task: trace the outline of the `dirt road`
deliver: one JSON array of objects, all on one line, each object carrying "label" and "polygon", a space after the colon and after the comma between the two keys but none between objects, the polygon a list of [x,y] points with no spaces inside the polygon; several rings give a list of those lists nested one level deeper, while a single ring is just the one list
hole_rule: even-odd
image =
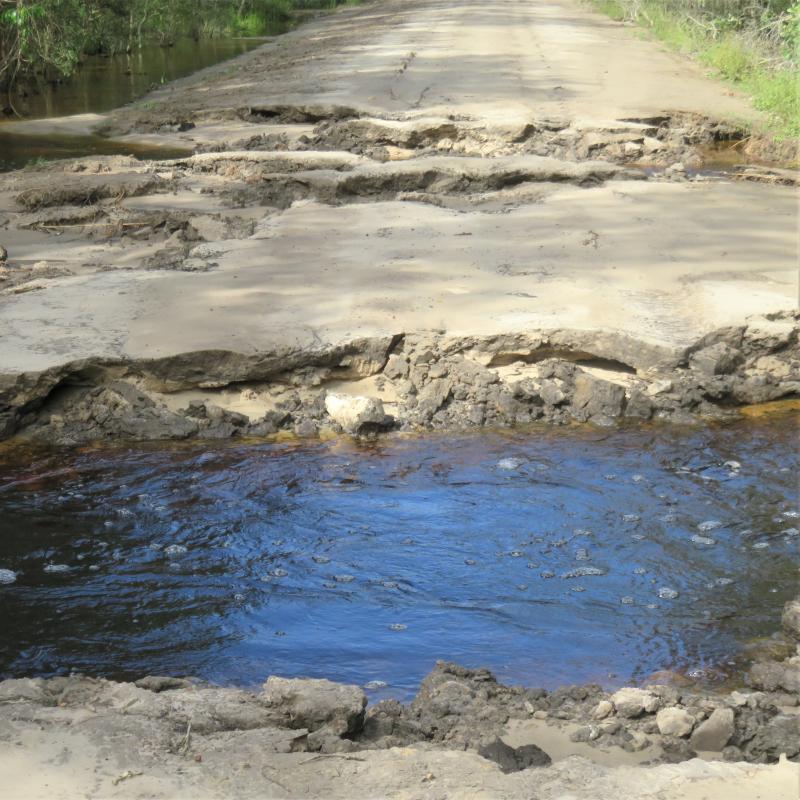
[{"label": "dirt road", "polygon": [[[99,122],[110,132],[193,149],[198,154],[180,161],[143,163],[117,158],[67,162],[7,175],[0,182],[0,209],[9,259],[0,296],[0,406],[6,433],[64,418],[64,408],[48,406],[54,388],[72,383],[100,385],[122,377],[174,411],[191,399],[245,412],[248,425],[287,401],[280,381],[299,369],[312,369],[312,380],[292,379],[307,389],[335,383],[341,391],[379,397],[402,424],[508,423],[565,416],[545,400],[510,413],[471,409],[435,416],[453,398],[439,386],[430,414],[413,412],[407,400],[425,385],[402,366],[393,384],[376,381],[391,353],[455,353],[481,368],[521,362],[515,380],[542,378],[530,365],[551,357],[595,363],[627,398],[587,415],[614,418],[635,406],[644,418],[785,397],[797,392],[796,325],[792,316],[797,296],[795,217],[794,175],[782,170],[710,169],[742,135],[739,123],[758,117],[745,101],[687,61],[569,0],[554,3],[386,1],[317,20],[245,56],[167,87]],[[718,347],[700,372],[682,372],[694,350]],[[634,393],[658,396],[666,381],[681,384],[664,402],[629,403]],[[87,123],[82,119],[21,124],[76,129]],[[560,390],[571,396],[573,375],[559,374]],[[295,404],[307,408],[317,396],[301,393]],[[306,431],[325,424],[312,414]],[[173,435],[190,435],[182,420]],[[165,435],[151,427],[134,435]],[[77,438],[118,434],[101,430]]]}]

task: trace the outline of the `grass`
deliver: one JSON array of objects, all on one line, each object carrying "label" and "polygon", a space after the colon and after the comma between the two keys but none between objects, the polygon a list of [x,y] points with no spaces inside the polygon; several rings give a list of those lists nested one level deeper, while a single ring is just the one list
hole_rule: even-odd
[{"label": "grass", "polygon": [[[770,122],[768,131],[778,140],[800,138],[800,71],[796,62],[787,57],[779,66],[771,66],[775,61],[775,54],[755,39],[734,31],[716,32],[711,24],[705,28],[662,7],[656,2],[646,0],[638,6],[634,19],[654,37],[672,49],[690,55],[711,69],[715,75],[732,83],[752,97],[755,107],[767,114]],[[625,6],[616,0],[592,0],[593,7],[610,18],[621,21],[631,17]]]}]

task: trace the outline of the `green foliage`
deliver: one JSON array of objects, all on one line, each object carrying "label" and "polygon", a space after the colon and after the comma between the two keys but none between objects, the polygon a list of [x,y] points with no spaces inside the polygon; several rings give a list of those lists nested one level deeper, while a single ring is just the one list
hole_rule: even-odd
[{"label": "green foliage", "polygon": [[276,21],[288,20],[294,8],[306,6],[334,8],[340,2],[355,3],[357,0],[0,0],[0,89],[7,89],[20,80],[36,76],[48,78],[71,75],[85,53],[111,53],[132,50],[152,41],[167,45],[183,35],[195,38],[236,35],[259,36],[269,31]]}]

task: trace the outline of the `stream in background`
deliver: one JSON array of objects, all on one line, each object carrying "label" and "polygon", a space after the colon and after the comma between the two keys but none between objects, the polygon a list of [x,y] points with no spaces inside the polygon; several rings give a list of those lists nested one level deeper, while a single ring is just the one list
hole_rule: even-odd
[{"label": "stream in background", "polygon": [[610,687],[642,680],[658,669],[678,670],[703,683],[740,679],[750,640],[778,631],[781,605],[798,592],[797,414],[702,428],[651,427],[603,431],[581,429],[384,439],[374,444],[335,442],[161,444],[62,451],[0,450],[0,567],[17,573],[16,582],[1,586],[0,675],[52,675],[76,670],[124,679],[150,674],[196,675],[223,683],[256,685],[270,674],[316,676],[379,687],[379,694],[408,698],[437,659],[493,668],[504,681],[540,686],[596,681]]},{"label": "stream in background", "polygon": [[[102,113],[125,105],[163,84],[250,51],[264,43],[265,38],[219,38],[197,41],[189,39],[179,40],[171,46],[148,45],[130,54],[121,53],[109,57],[89,56],[69,80],[56,84],[43,84],[38,91],[26,97],[18,96],[13,98],[15,108],[26,119],[39,119],[91,113]],[[32,162],[90,155],[131,155],[142,158],[168,158],[186,155],[186,151],[110,140],[97,136],[72,136],[60,134],[36,135],[13,133],[13,126],[0,122],[0,171],[18,169]],[[277,35],[289,29],[289,24],[276,22],[264,35]],[[6,120],[13,123],[15,116]]]}]

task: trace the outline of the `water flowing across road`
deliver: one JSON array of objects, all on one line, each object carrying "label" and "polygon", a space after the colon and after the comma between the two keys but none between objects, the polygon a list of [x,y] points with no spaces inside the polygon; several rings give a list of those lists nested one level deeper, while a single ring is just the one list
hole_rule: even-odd
[{"label": "water flowing across road", "polygon": [[71,670],[120,677],[157,673],[198,675],[224,683],[255,684],[269,674],[320,676],[374,686],[382,693],[407,698],[437,658],[491,667],[505,680],[547,686],[591,680],[611,685],[640,680],[659,669],[675,669],[709,682],[742,669],[749,640],[777,630],[780,605],[796,593],[798,537],[796,416],[694,429],[577,430],[387,439],[376,444],[283,442],[140,446],[61,453],[12,449],[0,454],[0,567],[14,572],[15,580],[0,587],[4,623],[0,649],[2,676],[63,673]]}]

